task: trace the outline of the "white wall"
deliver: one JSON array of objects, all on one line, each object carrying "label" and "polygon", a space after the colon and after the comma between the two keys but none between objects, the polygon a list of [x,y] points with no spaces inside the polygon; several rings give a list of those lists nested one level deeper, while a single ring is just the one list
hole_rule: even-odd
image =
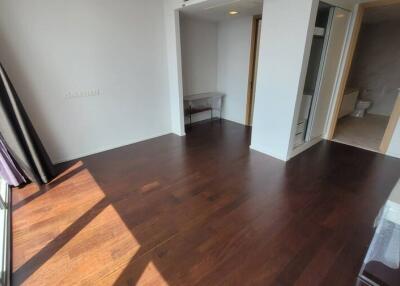
[{"label": "white wall", "polygon": [[217,89],[218,45],[217,34],[217,24],[212,22],[197,19],[181,14],[181,33],[182,55],[183,89],[184,95],[188,95],[209,92],[215,92]]},{"label": "white wall", "polygon": [[218,90],[226,95],[224,99],[223,114],[223,118],[245,125],[249,68],[251,44],[252,26],[253,17],[241,17],[236,19],[220,22],[218,25]]},{"label": "white wall", "polygon": [[[62,161],[161,135],[171,131],[169,104],[167,59],[162,0],[126,0],[112,1],[103,0],[69,1],[39,0],[33,1],[11,0],[0,0],[0,58],[8,72],[37,130],[53,161]],[[99,89],[100,96],[66,99],[65,94]]]},{"label": "white wall", "polygon": [[400,158],[400,120],[398,120],[393,136],[388,149],[387,152],[388,155]]},{"label": "white wall", "polygon": [[304,82],[311,45],[312,32],[315,21],[318,4],[317,0],[299,0],[295,1],[289,0],[264,0],[263,19],[260,43],[260,51],[253,123],[251,148],[283,160],[288,160],[291,149],[291,141],[299,112],[301,95],[304,87]]},{"label": "white wall", "polygon": [[168,87],[169,107],[170,113],[171,131],[177,135],[181,136],[185,135],[184,121],[183,104],[182,68],[181,55],[180,23],[179,11],[176,8],[182,3],[178,0],[164,0],[164,21],[166,41],[166,48],[168,68]]},{"label": "white wall", "polygon": [[[153,137],[171,131],[180,135],[184,134],[182,106],[182,83],[179,20],[177,9],[183,5],[181,0],[119,0],[118,4],[106,0],[66,1],[37,0],[33,1],[11,0],[0,0],[0,59],[6,67],[37,130],[54,161],[61,161]],[[296,18],[301,17],[299,24],[303,23],[304,12],[311,0],[295,1],[294,7],[299,7],[302,12],[298,15],[291,9],[275,10],[276,17],[289,16],[288,26],[293,25]],[[65,99],[66,93],[99,90],[101,96],[70,99]],[[258,131],[266,133],[261,119]],[[265,94],[265,84],[260,84],[261,94]],[[205,1],[199,0],[190,0],[187,5]],[[274,30],[281,27],[271,20]],[[285,1],[286,5],[292,6],[293,1]],[[294,29],[291,33],[303,29]],[[283,15],[277,11],[285,11]],[[257,139],[257,133],[252,139]]]}]

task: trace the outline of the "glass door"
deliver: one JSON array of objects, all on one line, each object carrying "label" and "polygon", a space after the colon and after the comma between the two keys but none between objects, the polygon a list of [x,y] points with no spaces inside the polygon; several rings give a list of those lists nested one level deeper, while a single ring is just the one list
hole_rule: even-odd
[{"label": "glass door", "polygon": [[8,286],[10,281],[10,207],[9,209],[10,201],[10,190],[8,186],[4,180],[0,176],[0,286]]},{"label": "glass door", "polygon": [[318,88],[321,78],[328,43],[330,28],[330,24],[332,17],[333,7],[320,1],[319,5],[314,30],[310,54],[302,97],[295,136],[294,149],[309,141],[307,134],[308,132],[310,123],[313,115],[312,111],[316,101],[316,96],[318,92]]}]

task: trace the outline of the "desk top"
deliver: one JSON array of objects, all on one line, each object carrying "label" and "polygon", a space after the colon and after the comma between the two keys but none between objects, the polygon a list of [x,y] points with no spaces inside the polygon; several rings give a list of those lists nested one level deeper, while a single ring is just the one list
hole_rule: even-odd
[{"label": "desk top", "polygon": [[190,101],[203,99],[212,98],[221,98],[225,95],[223,93],[215,92],[207,92],[209,93],[204,93],[189,95],[185,95],[183,98],[184,101]]}]

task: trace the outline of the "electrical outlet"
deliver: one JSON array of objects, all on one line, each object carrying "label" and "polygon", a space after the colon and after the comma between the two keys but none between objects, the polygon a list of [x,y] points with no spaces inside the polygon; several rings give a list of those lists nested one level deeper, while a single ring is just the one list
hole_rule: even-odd
[{"label": "electrical outlet", "polygon": [[92,90],[82,91],[72,92],[68,92],[65,96],[65,98],[70,99],[76,98],[91,97],[99,96],[100,94],[100,90],[96,89]]}]

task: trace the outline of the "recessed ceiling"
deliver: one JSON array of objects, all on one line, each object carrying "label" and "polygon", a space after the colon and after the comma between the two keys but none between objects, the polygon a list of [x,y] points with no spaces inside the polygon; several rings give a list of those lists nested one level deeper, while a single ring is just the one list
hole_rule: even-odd
[{"label": "recessed ceiling", "polygon": [[400,22],[400,4],[394,4],[392,5],[385,6],[379,7],[375,7],[366,9],[363,20],[364,23],[369,23],[369,24],[382,22],[385,21],[390,21],[399,20]]},{"label": "recessed ceiling", "polygon": [[[208,21],[217,22],[244,16],[261,15],[263,2],[262,0],[216,0],[210,1],[202,2],[198,4],[188,6],[181,9],[181,12],[185,15]],[[230,11],[235,11],[239,13],[232,15],[229,14]]]}]

